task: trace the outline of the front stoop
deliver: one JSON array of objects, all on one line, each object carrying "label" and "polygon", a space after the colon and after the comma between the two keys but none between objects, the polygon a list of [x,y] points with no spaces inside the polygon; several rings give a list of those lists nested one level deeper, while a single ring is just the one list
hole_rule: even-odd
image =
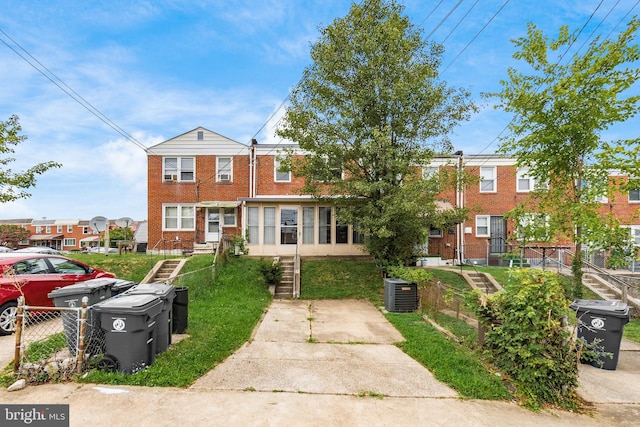
[{"label": "front stoop", "polygon": [[294,262],[293,258],[280,257],[280,263],[284,269],[281,283],[275,287],[274,296],[276,298],[282,299],[293,298],[294,280]]}]

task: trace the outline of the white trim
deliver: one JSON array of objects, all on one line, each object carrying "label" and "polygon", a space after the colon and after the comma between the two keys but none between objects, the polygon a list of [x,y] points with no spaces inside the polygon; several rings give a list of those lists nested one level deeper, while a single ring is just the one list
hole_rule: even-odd
[{"label": "white trim", "polygon": [[[489,215],[476,215],[475,222],[475,229],[476,233],[475,234],[476,237],[490,237],[491,235],[490,224],[490,220],[491,216]],[[486,227],[487,231],[486,234],[480,234],[478,231],[479,227]],[[479,226],[478,224],[480,219],[485,219],[486,221],[486,225]]]}]

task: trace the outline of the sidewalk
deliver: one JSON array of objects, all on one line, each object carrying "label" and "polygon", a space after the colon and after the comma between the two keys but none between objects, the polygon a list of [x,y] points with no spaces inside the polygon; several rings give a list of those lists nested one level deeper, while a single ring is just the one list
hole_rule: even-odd
[{"label": "sidewalk", "polygon": [[[632,386],[638,384],[638,346],[624,342],[617,371],[605,371],[586,365],[580,366],[580,394],[594,399],[596,412],[594,417],[561,411],[533,413],[510,402],[463,400],[451,389],[433,378],[430,372],[391,344],[402,338],[375,307],[365,301],[273,301],[251,340],[225,361],[197,381],[189,389],[69,384],[34,385],[17,392],[0,391],[0,403],[70,404],[71,427],[97,423],[116,426],[124,425],[147,426],[198,425],[249,426],[258,425],[289,426],[412,426],[419,425],[442,426],[578,426],[637,425],[640,418],[640,398]],[[588,395],[602,389],[604,395]]]}]

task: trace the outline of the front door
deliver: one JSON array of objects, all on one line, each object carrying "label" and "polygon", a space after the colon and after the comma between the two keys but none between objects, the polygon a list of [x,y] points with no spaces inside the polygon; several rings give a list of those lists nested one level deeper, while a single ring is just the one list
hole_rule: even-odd
[{"label": "front door", "polygon": [[500,254],[506,252],[506,222],[502,216],[490,216],[490,228],[491,232],[490,247],[490,254]]},{"label": "front door", "polygon": [[205,241],[210,242],[219,242],[220,232],[220,208],[207,208],[207,212],[205,228]]}]

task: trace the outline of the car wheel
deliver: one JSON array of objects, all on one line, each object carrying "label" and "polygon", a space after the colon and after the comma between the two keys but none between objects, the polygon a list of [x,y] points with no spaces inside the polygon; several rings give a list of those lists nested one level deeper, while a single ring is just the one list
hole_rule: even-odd
[{"label": "car wheel", "polygon": [[16,325],[17,305],[18,304],[14,301],[3,304],[0,308],[0,335],[8,335],[12,334],[15,330]]}]

